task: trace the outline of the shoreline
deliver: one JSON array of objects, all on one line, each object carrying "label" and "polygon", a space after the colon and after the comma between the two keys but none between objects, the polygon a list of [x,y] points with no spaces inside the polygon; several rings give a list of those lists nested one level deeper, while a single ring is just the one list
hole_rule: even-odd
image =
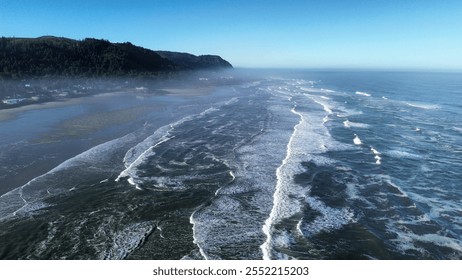
[{"label": "shoreline", "polygon": [[101,97],[121,95],[122,94],[132,94],[136,96],[163,96],[167,95],[172,96],[182,96],[187,97],[209,95],[216,87],[214,86],[205,86],[201,87],[187,88],[181,87],[155,88],[148,91],[140,91],[135,89],[131,89],[123,91],[112,91],[67,98],[63,98],[63,99],[39,102],[32,104],[28,104],[17,106],[10,108],[4,108],[0,109],[0,122],[7,121],[16,118],[19,114],[30,111],[35,110],[55,108],[76,104],[83,100]]},{"label": "shoreline", "polygon": [[15,118],[18,114],[29,111],[34,110],[47,109],[52,108],[56,108],[65,106],[80,102],[83,100],[92,98],[100,95],[117,94],[128,93],[124,91],[115,91],[113,92],[105,92],[80,96],[59,99],[22,105],[9,108],[4,108],[0,109],[0,122],[8,120]]},{"label": "shoreline", "polygon": [[[0,153],[0,167],[4,167],[4,171],[0,179],[0,196],[27,183],[31,180],[48,172],[63,162],[98,145],[135,131],[148,122],[153,129],[168,122],[177,110],[176,98],[189,98],[205,96],[211,93],[215,87],[187,88],[176,88],[170,87],[162,90],[165,94],[158,94],[159,88],[149,92],[121,91],[105,92],[80,98],[70,98],[66,100],[55,101],[18,107],[0,111],[0,124],[6,125],[13,124],[21,129],[10,132],[14,139],[3,144]],[[62,111],[60,115],[49,118],[46,113],[55,109]],[[77,113],[72,113],[71,107],[79,108]],[[164,98],[169,96],[173,98],[171,102]],[[49,123],[40,124],[41,118]],[[35,111],[34,117],[26,113]],[[35,130],[38,124],[39,130]],[[71,110],[66,110],[67,106]]]}]

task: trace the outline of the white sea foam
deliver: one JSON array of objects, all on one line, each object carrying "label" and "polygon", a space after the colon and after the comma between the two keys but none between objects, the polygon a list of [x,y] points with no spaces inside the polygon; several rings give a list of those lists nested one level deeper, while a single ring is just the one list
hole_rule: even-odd
[{"label": "white sea foam", "polygon": [[200,116],[204,116],[210,113],[218,111],[220,106],[233,104],[239,100],[238,96],[231,99],[221,103],[216,104],[198,114],[189,115],[175,122],[173,122],[157,129],[153,134],[148,137],[143,141],[139,143],[135,146],[128,150],[124,158],[124,162],[126,167],[127,168],[134,162],[144,153],[145,153],[154,146],[162,143],[166,141],[170,140],[170,135],[173,130],[177,127]]},{"label": "white sea foam", "polygon": [[[116,259],[118,260],[123,259],[137,248],[143,244],[147,236],[151,233],[154,228],[151,221],[132,223],[125,225],[120,223],[120,218],[123,213],[119,212],[115,215],[103,215],[108,209],[102,208],[87,214],[75,212],[70,215],[59,215],[59,217],[48,222],[47,228],[48,232],[46,237],[39,242],[31,246],[34,250],[27,258],[34,258],[45,254],[54,259],[60,258],[61,259],[76,258],[77,254],[79,258]],[[56,250],[54,245],[60,243],[66,239],[68,246],[63,246],[60,250]],[[82,232],[85,232],[85,238],[82,238]],[[72,231],[67,229],[72,227]]]},{"label": "white sea foam", "polygon": [[356,91],[355,94],[364,96],[368,97],[372,96],[371,95],[365,92],[360,91]]},{"label": "white sea foam", "polygon": [[398,236],[390,241],[395,243],[398,248],[404,253],[410,250],[414,250],[424,254],[426,253],[426,250],[415,243],[429,243],[437,246],[451,249],[457,252],[462,253],[462,245],[460,240],[456,239],[446,236],[438,234],[433,233],[425,234],[416,234],[411,231],[407,231],[400,229],[397,227],[391,226],[388,230]]},{"label": "white sea foam", "polygon": [[136,178],[137,166],[145,162],[146,158],[154,155],[153,149],[171,139],[173,139],[166,136],[169,134],[165,134],[167,135],[162,136],[160,140],[156,143],[141,153],[134,161],[129,164],[125,170],[123,170],[115,180],[116,182],[120,181],[121,178],[129,177],[127,181],[132,185],[136,187],[136,188],[140,188],[139,187],[138,179]]},{"label": "white sea foam", "polygon": [[360,196],[360,192],[358,189],[358,184],[356,183],[347,183],[346,186],[346,192],[349,198],[352,199],[362,199],[361,194]]},{"label": "white sea foam", "polygon": [[459,132],[461,132],[462,134],[462,128],[460,127],[454,127],[456,126],[452,127],[453,130]]},{"label": "white sea foam", "polygon": [[143,141],[139,143],[135,146],[129,149],[125,155],[124,160],[125,167],[127,168],[134,162],[144,153],[154,145],[160,142],[165,140],[168,136],[169,132],[172,128],[172,124],[166,125],[156,130],[152,135],[148,137]]},{"label": "white sea foam", "polygon": [[230,176],[232,177],[232,181],[233,181],[237,178],[236,177],[233,172],[234,171],[229,171]]},{"label": "white sea foam", "polygon": [[200,254],[205,260],[209,260],[210,259],[206,253],[205,252],[201,245],[202,241],[203,241],[201,237],[199,240],[198,236],[202,237],[203,235],[204,234],[199,235],[197,228],[197,223],[194,217],[196,213],[195,211],[190,217],[190,224],[192,225],[193,237],[193,243],[197,245],[195,246],[198,246]]},{"label": "white sea foam", "polygon": [[[233,104],[238,102],[239,101],[239,97],[234,97],[229,100],[224,102],[223,105],[225,105],[225,106]],[[214,108],[217,110],[218,110],[218,108]],[[220,105],[219,103],[218,105]]]},{"label": "white sea foam", "polygon": [[370,128],[370,125],[368,124],[356,122],[351,122],[350,120],[350,127],[363,128]]},{"label": "white sea foam", "polygon": [[[65,161],[48,172],[33,179],[24,185],[0,196],[0,219],[7,219],[15,216],[20,213],[26,214],[41,208],[36,205],[44,205],[41,201],[45,198],[51,195],[56,195],[62,192],[75,189],[75,185],[71,188],[62,183],[61,175],[69,169],[81,167],[90,172],[89,167],[93,167],[97,171],[104,171],[111,173],[113,169],[113,165],[103,166],[101,162],[108,162],[115,149],[122,147],[135,139],[135,134],[129,134],[120,138],[112,140],[94,147],[76,156]],[[66,176],[80,176],[74,172]]]},{"label": "white sea foam", "polygon": [[[213,112],[218,111],[221,106],[231,105],[240,99],[236,97],[230,98],[230,100],[214,105],[198,114],[190,115],[170,124],[164,126],[158,129],[150,136],[130,149],[126,154],[124,158],[125,170],[122,171],[115,180],[117,182],[124,178],[129,177],[126,181],[137,189],[141,189],[140,184],[143,180],[137,176],[138,168],[141,164],[145,163],[147,159],[155,155],[155,148],[167,142],[175,137],[172,133],[175,128],[198,117],[202,117]],[[155,179],[160,182],[157,187],[164,188],[166,179],[160,177]]]},{"label": "white sea foam", "polygon": [[355,138],[353,139],[353,143],[356,145],[361,145],[362,143],[362,142],[358,135],[356,134],[354,134]]},{"label": "white sea foam", "polygon": [[380,175],[376,177],[379,178],[388,184],[392,186],[397,190],[399,191],[400,195],[400,196],[404,197],[408,197],[408,193],[404,191],[402,187],[401,187],[397,184],[392,181],[394,181],[390,176],[386,175]]},{"label": "white sea foam", "polygon": [[421,159],[422,157],[423,156],[410,152],[412,151],[402,149],[400,150],[390,150],[385,152],[385,154],[391,157],[396,158],[400,158],[417,159]]},{"label": "white sea foam", "polygon": [[440,106],[435,104],[428,104],[413,102],[403,102],[407,105],[411,107],[427,110],[433,110],[440,109]]},{"label": "white sea foam", "polygon": [[352,211],[346,208],[342,208],[338,209],[329,207],[323,203],[323,202],[312,197],[308,197],[306,201],[311,208],[321,214],[314,219],[316,220],[306,223],[301,220],[298,226],[300,232],[304,237],[308,237],[325,231],[330,231],[339,229],[345,225],[354,221],[354,215]]},{"label": "white sea foam", "polygon": [[47,247],[49,247],[49,243],[54,239],[57,232],[57,228],[55,225],[56,221],[51,221],[53,222],[48,222],[48,230],[47,237],[39,243],[37,245],[34,251],[35,255],[39,255],[46,251]]},{"label": "white sea foam", "polygon": [[[109,236],[112,242],[108,244],[111,246],[107,248],[100,253],[99,259],[108,259],[119,260],[123,259],[131,252],[143,243],[145,239],[150,233],[154,229],[153,225],[149,222],[142,222],[129,225],[121,230],[114,232],[112,236]],[[102,229],[104,235],[107,235],[107,231],[104,229]]]},{"label": "white sea foam", "polygon": [[294,132],[288,142],[287,147],[286,156],[276,171],[277,180],[276,183],[276,187],[274,194],[273,207],[268,218],[265,223],[262,229],[267,237],[266,241],[261,246],[263,254],[263,259],[267,260],[272,258],[272,249],[274,241],[274,225],[283,217],[289,217],[298,212],[300,205],[295,204],[289,205],[284,202],[286,197],[290,192],[287,182],[290,182],[294,172],[293,171],[294,165],[293,158],[294,149],[297,147],[294,145],[295,137],[297,137],[297,133],[305,121],[302,114],[296,111],[293,107],[291,112],[299,116],[301,121],[294,127]]},{"label": "white sea foam", "polygon": [[[327,150],[334,149],[342,150],[345,146],[333,140],[324,124],[326,117],[310,108],[309,113],[299,110],[296,105],[290,110],[293,114],[299,117],[299,122],[294,126],[293,131],[286,148],[286,156],[276,171],[276,188],[273,195],[273,207],[262,229],[267,238],[261,246],[264,259],[270,259],[274,257],[283,258],[288,257],[283,254],[279,253],[275,255],[274,247],[283,247],[280,243],[281,240],[288,240],[284,237],[284,231],[276,230],[275,226],[284,219],[288,218],[293,216],[301,211],[301,202],[309,197],[309,188],[302,186],[293,183],[293,177],[297,174],[303,171],[301,164],[302,161],[311,161],[318,165],[329,165],[334,162],[320,155]],[[321,101],[316,97],[309,95],[304,95],[317,104],[321,105],[324,111],[331,115],[332,111],[327,104]],[[318,223],[320,229],[323,225],[328,226],[328,223]]]},{"label": "white sea foam", "polygon": [[382,158],[380,157],[381,153],[377,151],[377,150],[372,147],[370,147],[371,150],[374,155],[374,157],[376,160],[376,164],[380,165],[381,163]]},{"label": "white sea foam", "polygon": [[316,88],[313,86],[311,87],[298,87],[298,89],[305,92],[314,93],[334,93],[335,91],[330,90],[326,89],[322,89]]},{"label": "white sea foam", "polygon": [[351,108],[345,107],[345,105],[336,104],[335,106],[337,114],[336,115],[337,117],[342,118],[347,118],[351,116],[354,116],[361,115],[364,113],[361,111],[357,109],[359,108]]},{"label": "white sea foam", "polygon": [[362,128],[370,128],[370,126],[371,125],[357,122],[352,122],[347,119],[347,120],[343,122],[344,127],[351,128],[349,127]]},{"label": "white sea foam", "polygon": [[[231,248],[242,246],[247,248],[239,254],[249,259],[260,258],[262,253],[257,246],[248,246],[263,237],[261,226],[270,211],[275,178],[274,172],[285,155],[284,150],[287,140],[291,134],[294,118],[292,113],[286,111],[286,105],[290,96],[294,93],[277,89],[272,90],[257,92],[258,106],[247,103],[256,109],[265,108],[272,112],[270,118],[265,118],[269,122],[252,138],[240,143],[236,143],[233,155],[226,163],[230,168],[229,182],[217,190],[211,202],[198,209],[191,217],[189,221],[193,224],[194,232],[194,241],[198,248],[197,255],[207,259],[218,259],[227,254],[236,254]],[[248,211],[248,205],[252,205],[252,211]]]},{"label": "white sea foam", "polygon": [[163,234],[163,228],[160,222],[157,222],[156,225],[156,230],[160,231],[159,232],[159,236],[164,239],[165,239],[165,236]]},{"label": "white sea foam", "polygon": [[[459,201],[446,198],[441,198],[440,192],[446,197],[452,196],[447,190],[443,190],[436,188],[421,188],[415,187],[411,189],[413,190],[407,192],[407,194],[412,200],[429,206],[430,208],[427,213],[432,220],[436,220],[450,218],[451,223],[455,224],[462,225],[462,219],[460,215],[460,203]],[[426,192],[422,192],[422,190],[426,190]]]},{"label": "white sea foam", "polygon": [[333,112],[329,105],[328,104],[317,99],[317,97],[310,96],[311,99],[315,102],[322,106],[325,112],[327,112],[329,114],[333,114]]}]

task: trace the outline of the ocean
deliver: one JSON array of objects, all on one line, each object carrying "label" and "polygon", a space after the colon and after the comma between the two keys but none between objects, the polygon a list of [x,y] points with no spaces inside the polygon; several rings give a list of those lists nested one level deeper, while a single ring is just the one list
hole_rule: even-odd
[{"label": "ocean", "polygon": [[[88,97],[54,106],[26,110],[0,123],[0,259],[385,259],[462,259],[462,74],[437,72],[259,70],[234,70],[221,77],[228,82],[212,86],[207,94],[189,95],[154,95],[129,92]],[[206,82],[212,78],[205,76],[199,79]]]}]

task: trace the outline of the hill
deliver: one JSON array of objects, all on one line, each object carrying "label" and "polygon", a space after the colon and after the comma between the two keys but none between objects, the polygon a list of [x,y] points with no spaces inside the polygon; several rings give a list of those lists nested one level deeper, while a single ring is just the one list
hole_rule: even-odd
[{"label": "hill", "polygon": [[128,43],[112,43],[106,40],[88,38],[83,40],[77,40],[48,36],[36,38],[0,38],[0,77],[10,78],[58,76],[72,77],[76,76],[85,77],[118,76],[126,75],[133,76],[148,76],[187,70],[226,68],[232,68],[231,64],[218,56],[208,55],[196,56],[191,54],[162,51],[154,51]]},{"label": "hill", "polygon": [[185,69],[204,69],[217,67],[222,68],[232,68],[232,65],[228,62],[220,57],[215,55],[204,55],[196,56],[188,53],[184,53],[167,51],[157,51],[155,52],[164,58]]}]

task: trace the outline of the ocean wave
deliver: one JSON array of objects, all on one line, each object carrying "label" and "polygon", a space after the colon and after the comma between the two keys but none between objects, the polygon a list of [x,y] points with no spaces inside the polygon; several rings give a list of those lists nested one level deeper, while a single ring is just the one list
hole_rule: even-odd
[{"label": "ocean wave", "polygon": [[296,88],[304,92],[315,93],[336,93],[336,91],[322,88],[317,88],[313,86],[309,87],[305,87],[301,86]]},{"label": "ocean wave", "polygon": [[380,165],[381,163],[382,158],[380,157],[381,153],[372,147],[370,147],[371,151],[374,155],[374,159],[376,160],[376,164]]},{"label": "ocean wave", "polygon": [[165,182],[171,182],[171,180],[167,180],[165,177],[159,176],[155,178],[144,177],[142,178],[137,175],[139,172],[139,167],[147,163],[148,160],[157,154],[155,151],[157,147],[165,144],[176,137],[174,134],[175,129],[186,123],[196,119],[205,117],[210,114],[219,111],[221,106],[228,106],[237,102],[240,98],[234,97],[226,101],[215,104],[209,108],[197,114],[187,116],[175,122],[173,122],[158,129],[150,136],[127,151],[124,160],[125,169],[119,174],[115,181],[118,182],[123,178],[127,178],[128,176],[127,182],[136,188],[141,189],[140,184],[149,181],[153,181],[155,186],[159,187],[161,189],[168,185],[175,186],[174,189],[180,189],[177,183],[173,184],[165,184]]},{"label": "ocean wave", "polygon": [[298,187],[291,189],[291,184],[289,183],[291,179],[296,173],[301,171],[298,160],[294,162],[294,157],[293,153],[297,153],[297,147],[294,143],[301,126],[306,122],[304,119],[302,114],[292,108],[291,112],[296,115],[298,115],[300,119],[298,124],[294,127],[294,131],[289,140],[287,147],[286,157],[283,160],[281,165],[277,168],[276,173],[277,178],[275,191],[273,197],[273,207],[268,218],[265,223],[262,229],[267,237],[266,241],[261,246],[264,259],[272,259],[272,248],[274,245],[274,240],[278,238],[274,228],[277,222],[278,222],[285,217],[289,217],[300,211],[300,204],[296,202],[292,204],[286,204],[286,198],[290,193],[294,193],[298,196],[302,195],[304,191]]},{"label": "ocean wave", "polygon": [[317,97],[313,96],[309,96],[314,102],[322,106],[324,111],[328,113],[329,115],[332,114],[333,114],[333,112],[331,108],[328,104],[324,102],[319,100]]},{"label": "ocean wave", "polygon": [[12,218],[18,214],[27,214],[41,208],[37,205],[44,205],[42,202],[45,198],[59,194],[70,190],[76,186],[69,186],[63,183],[63,178],[68,179],[78,177],[80,173],[74,172],[80,168],[86,172],[105,172],[112,175],[114,167],[111,163],[111,158],[116,150],[127,145],[136,139],[135,133],[131,133],[119,138],[115,139],[96,146],[80,154],[65,161],[48,172],[33,179],[22,186],[0,196],[0,219]]},{"label": "ocean wave", "polygon": [[[270,259],[274,257],[281,258],[287,257],[274,249],[277,247],[277,240],[285,240],[283,231],[276,229],[276,225],[285,219],[289,218],[302,211],[302,206],[300,200],[309,199],[309,186],[301,186],[293,183],[292,178],[303,171],[301,164],[302,161],[310,161],[320,166],[334,163],[330,158],[325,162],[319,160],[324,157],[320,155],[328,150],[344,150],[346,146],[339,143],[334,140],[325,126],[325,115],[312,111],[306,112],[300,109],[295,105],[290,111],[299,118],[299,122],[294,126],[292,135],[289,139],[286,149],[286,156],[276,171],[276,188],[273,195],[273,207],[262,229],[267,238],[261,246],[264,259]],[[327,104],[313,96],[304,94],[307,98],[317,104],[322,106],[324,112],[333,113]],[[321,228],[323,223],[318,224]]]},{"label": "ocean wave", "polygon": [[435,110],[440,109],[440,106],[435,104],[428,104],[413,102],[405,102],[403,103],[411,107],[427,110]]},{"label": "ocean wave", "polygon": [[[158,141],[152,145],[148,145],[153,139],[146,140],[136,146],[128,151],[125,157],[126,161],[125,162],[126,169],[121,172],[115,180],[118,183],[122,178],[129,177],[127,181],[138,189],[140,189],[139,184],[140,181],[136,174],[138,172],[137,167],[145,162],[148,157],[155,155],[155,152],[153,152],[153,149],[162,144],[168,141],[174,137],[168,137],[170,131],[168,131],[162,135]],[[131,161],[140,150],[140,146],[145,147],[150,146],[146,150],[142,151],[136,158],[135,160]]]},{"label": "ocean wave", "polygon": [[426,258],[433,257],[431,252],[429,251],[423,246],[420,244],[425,243],[444,248],[452,250],[454,253],[446,255],[448,258],[459,259],[462,255],[462,245],[461,241],[455,238],[434,233],[420,234],[413,233],[412,231],[407,231],[401,230],[395,227],[390,227],[389,231],[395,234],[396,238],[389,240],[396,245],[397,249],[402,253],[405,254],[410,251],[414,251],[418,252]]},{"label": "ocean wave", "polygon": [[420,155],[407,150],[389,150],[384,153],[387,155],[394,158],[401,158],[416,159],[420,159],[424,158]]},{"label": "ocean wave", "polygon": [[347,208],[340,208],[340,209],[329,207],[323,203],[323,202],[312,197],[308,197],[306,200],[309,206],[320,214],[313,220],[315,221],[305,222],[302,218],[297,225],[297,228],[300,234],[305,237],[310,237],[314,235],[318,234],[322,232],[328,232],[340,229],[345,225],[355,221],[355,217],[354,212]]},{"label": "ocean wave", "polygon": [[362,142],[358,135],[356,134],[354,134],[355,138],[354,136],[353,143],[356,145],[361,145],[362,143]]},{"label": "ocean wave", "polygon": [[452,127],[452,128],[454,131],[462,133],[462,128],[460,127],[454,127],[456,126]]},{"label": "ocean wave", "polygon": [[370,125],[369,124],[354,122],[352,122],[347,119],[343,123],[344,127],[348,128],[352,127],[359,128],[370,128]]},{"label": "ocean wave", "polygon": [[[129,253],[130,253],[138,247],[141,246],[147,236],[153,231],[154,227],[151,222],[142,222],[130,224],[125,227],[119,231],[112,232],[112,235],[108,236],[110,239],[112,241],[106,244],[110,246],[105,246],[106,248],[100,252],[98,259],[121,260],[127,257]],[[107,235],[107,230],[102,228],[100,229],[102,235]]]},{"label": "ocean wave", "polygon": [[355,94],[363,96],[370,97],[371,95],[371,94],[364,92],[360,91],[356,91]]},{"label": "ocean wave", "polygon": [[358,115],[362,115],[364,113],[356,108],[348,108],[344,106],[338,105],[336,105],[336,111],[338,112],[336,115],[337,117],[342,118],[346,118],[352,116]]},{"label": "ocean wave", "polygon": [[[287,124],[294,121],[292,113],[285,111],[285,105],[288,101],[287,95],[293,93],[276,90],[260,93],[258,106],[252,109],[256,112],[261,109],[261,105],[268,106],[265,120],[270,123],[264,123],[265,128],[250,138],[252,141],[246,141],[236,145],[234,151],[235,157],[228,162],[230,179],[229,184],[223,186],[217,190],[211,203],[201,208],[191,216],[194,232],[194,242],[198,246],[200,255],[206,259],[219,259],[230,255],[234,256],[238,253],[231,249],[241,246],[245,248],[239,253],[240,258],[251,259],[261,258],[261,251],[256,240],[261,240],[263,235],[261,227],[271,208],[272,194],[276,178],[274,172],[284,156],[285,143],[290,135],[292,130],[287,129]],[[271,95],[278,98],[273,100]]]}]

